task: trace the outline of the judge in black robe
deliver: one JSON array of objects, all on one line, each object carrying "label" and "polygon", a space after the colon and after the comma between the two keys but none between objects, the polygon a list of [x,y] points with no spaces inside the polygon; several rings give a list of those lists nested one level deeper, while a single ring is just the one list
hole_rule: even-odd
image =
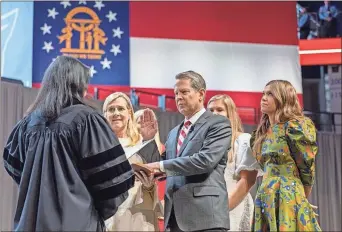
[{"label": "judge in black robe", "polygon": [[43,79],[43,83],[37,98],[29,111],[27,116],[16,125],[9,138],[3,154],[5,169],[19,186],[19,196],[14,219],[14,230],[19,231],[98,231],[103,230],[104,221],[114,215],[119,205],[127,199],[129,189],[134,185],[134,174],[121,146],[117,138],[108,125],[105,118],[89,106],[82,104],[82,98],[85,94],[89,77],[89,69],[76,59],[61,55],[48,68]]}]

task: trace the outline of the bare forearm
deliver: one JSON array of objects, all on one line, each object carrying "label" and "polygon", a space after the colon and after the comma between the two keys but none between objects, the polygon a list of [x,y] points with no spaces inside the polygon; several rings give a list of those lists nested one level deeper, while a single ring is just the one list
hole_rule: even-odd
[{"label": "bare forearm", "polygon": [[235,207],[241,203],[248,193],[250,188],[247,180],[245,179],[240,179],[237,184],[235,189],[234,190],[230,195],[229,193],[229,210],[233,210]]},{"label": "bare forearm", "polygon": [[240,172],[240,180],[237,182],[236,187],[233,192],[229,195],[229,210],[233,210],[236,206],[240,204],[246,196],[253,185],[255,184],[257,176],[257,171],[248,171],[244,170]]},{"label": "bare forearm", "polygon": [[312,190],[312,186],[304,186],[304,190],[306,198],[308,198],[310,195]]}]

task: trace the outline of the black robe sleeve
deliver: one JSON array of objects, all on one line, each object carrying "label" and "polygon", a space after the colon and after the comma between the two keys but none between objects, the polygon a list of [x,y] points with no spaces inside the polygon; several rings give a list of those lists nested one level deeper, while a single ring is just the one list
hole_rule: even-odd
[{"label": "black robe sleeve", "polygon": [[6,146],[4,147],[3,156],[5,170],[19,186],[21,178],[24,166],[25,158],[24,140],[25,134],[23,129],[26,125],[26,120],[25,118],[20,121],[19,121],[15,127],[12,131],[9,137]]},{"label": "black robe sleeve", "polygon": [[134,184],[134,173],[125,155],[124,151],[117,138],[103,117],[100,114],[94,113],[87,117],[86,123],[78,126],[79,142],[80,145],[79,150],[81,155],[80,166],[82,177],[92,196],[96,207],[101,217],[105,220],[114,215],[120,205],[125,201],[128,196],[128,191]]}]

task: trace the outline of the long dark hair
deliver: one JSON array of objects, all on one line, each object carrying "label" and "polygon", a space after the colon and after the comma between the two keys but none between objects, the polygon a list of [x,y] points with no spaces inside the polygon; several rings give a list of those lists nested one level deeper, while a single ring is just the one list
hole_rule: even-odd
[{"label": "long dark hair", "polygon": [[82,102],[83,96],[87,88],[90,77],[89,68],[78,60],[69,56],[58,56],[49,66],[45,71],[41,87],[37,97],[28,110],[28,114],[36,110],[39,110],[42,116],[47,118],[50,120],[58,117],[62,109],[71,105],[72,105],[75,100]]},{"label": "long dark hair", "polygon": [[[297,96],[296,90],[290,82],[286,80],[272,80],[265,85],[270,87],[270,92],[271,92],[276,104],[275,123],[285,123],[285,122],[293,119],[300,120],[304,118],[304,115]],[[263,113],[259,124],[255,133],[255,138],[254,142],[253,147],[254,152],[260,154],[261,150],[262,144],[267,135],[267,131],[271,125],[268,114]]]}]

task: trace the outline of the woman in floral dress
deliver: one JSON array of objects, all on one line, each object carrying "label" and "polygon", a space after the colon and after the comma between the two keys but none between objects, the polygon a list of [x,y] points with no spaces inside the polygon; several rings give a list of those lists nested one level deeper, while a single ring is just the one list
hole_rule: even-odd
[{"label": "woman in floral dress", "polygon": [[253,151],[264,172],[263,181],[259,187],[255,201],[255,210],[252,231],[322,231],[315,216],[316,215],[307,199],[311,192],[312,187],[314,183],[315,171],[315,157],[317,153],[316,132],[315,126],[311,120],[303,115],[294,87],[288,81],[278,80],[273,80],[266,85],[261,102],[261,106],[262,116],[261,121],[256,131],[252,136]]}]

